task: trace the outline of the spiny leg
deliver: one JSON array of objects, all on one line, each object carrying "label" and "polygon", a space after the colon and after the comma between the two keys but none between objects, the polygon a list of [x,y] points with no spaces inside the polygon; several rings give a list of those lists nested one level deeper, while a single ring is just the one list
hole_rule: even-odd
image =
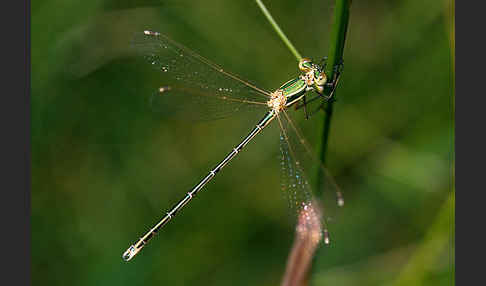
[{"label": "spiny leg", "polygon": [[341,60],[341,62],[334,67],[334,74],[332,82],[328,83],[325,84],[332,89],[328,96],[321,94],[318,96],[312,99],[313,100],[320,97],[324,98],[324,102],[317,108],[313,111],[310,114],[311,117],[316,113],[322,109],[326,103],[333,102],[337,100],[333,97],[337,86],[339,82],[341,74],[343,67],[343,60]]},{"label": "spiny leg", "polygon": [[[308,100],[306,100],[306,96],[303,97],[303,103],[298,105],[296,105],[295,110],[297,110],[303,107],[304,107],[304,111],[306,115],[306,119],[313,116],[315,114],[322,109],[322,108],[326,103],[336,101],[333,97],[335,90],[337,84],[339,80],[339,76],[338,78],[337,76],[336,85],[334,85],[332,90],[329,96],[326,96],[322,94],[318,93],[317,94],[317,95],[312,98]],[[316,100],[318,99],[324,99],[324,102],[321,104],[314,110],[309,113],[307,110],[307,104]]]},{"label": "spiny leg", "polygon": [[[306,106],[305,105],[310,103],[318,99],[322,99],[324,97],[321,94],[317,93],[317,95],[308,100],[306,99],[304,104],[304,102],[300,104],[298,104],[295,106],[295,110],[298,110],[303,107],[306,108]],[[304,98],[308,96],[306,94],[306,96]]]},{"label": "spiny leg", "polygon": [[304,109],[304,110],[306,121],[309,117],[309,113],[308,115],[306,100],[306,96],[303,96],[302,98]]},{"label": "spiny leg", "polygon": [[331,91],[328,96],[323,96],[326,100],[326,102],[328,102],[335,99],[332,99],[337,86],[339,82],[340,78],[343,68],[344,64],[342,58],[341,60],[338,64],[334,66],[333,70],[334,70],[333,74],[333,78],[331,82],[325,84],[330,88],[331,88]]}]

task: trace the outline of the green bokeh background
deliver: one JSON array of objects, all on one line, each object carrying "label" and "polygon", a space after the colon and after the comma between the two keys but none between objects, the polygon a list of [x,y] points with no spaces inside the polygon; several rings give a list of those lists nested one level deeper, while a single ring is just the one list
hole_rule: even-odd
[{"label": "green bokeh background", "polygon": [[[135,32],[147,29],[158,30],[234,72],[272,90],[297,74],[296,61],[277,36],[253,1],[72,1],[32,1],[31,41],[32,55],[32,196],[32,285],[278,285],[284,272],[286,259],[293,241],[293,227],[279,187],[278,132],[274,127],[257,137],[213,182],[130,263],[123,262],[120,254],[232,148],[254,125],[260,115],[239,114],[227,119],[199,122],[187,122],[168,120],[150,112],[147,106],[148,97],[163,81],[163,76],[136,58],[128,43]],[[344,54],[345,66],[335,107],[328,153],[328,166],[343,190],[346,202],[344,207],[332,215],[329,227],[333,243],[319,250],[310,279],[310,285],[454,285],[454,64],[454,16],[451,1],[394,1],[374,0],[353,2]],[[263,1],[303,56],[319,59],[327,53],[333,1]],[[312,119],[299,121],[310,141],[316,146],[321,124]]]}]

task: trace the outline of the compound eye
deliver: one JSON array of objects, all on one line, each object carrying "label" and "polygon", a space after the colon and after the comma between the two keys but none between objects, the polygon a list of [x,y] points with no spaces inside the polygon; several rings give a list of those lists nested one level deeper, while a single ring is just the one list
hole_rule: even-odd
[{"label": "compound eye", "polygon": [[312,69],[312,61],[310,59],[306,58],[302,58],[299,62],[299,69],[303,72],[307,73],[308,72]]},{"label": "compound eye", "polygon": [[318,77],[315,82],[316,82],[317,85],[321,86],[325,85],[327,81],[327,77],[323,71]]}]

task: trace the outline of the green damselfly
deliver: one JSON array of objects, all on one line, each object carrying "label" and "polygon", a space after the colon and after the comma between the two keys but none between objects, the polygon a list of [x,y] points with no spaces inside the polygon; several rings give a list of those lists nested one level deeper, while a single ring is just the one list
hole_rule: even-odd
[{"label": "green damselfly", "polygon": [[[151,103],[154,108],[166,106],[167,102],[174,101],[184,97],[211,98],[223,104],[228,114],[243,107],[260,108],[267,111],[264,116],[244,139],[176,204],[163,216],[161,220],[124,252],[122,257],[126,261],[131,260],[153,237],[168,222],[258,134],[276,119],[280,128],[280,147],[282,155],[281,166],[286,175],[286,181],[282,185],[288,194],[290,205],[301,221],[300,227],[318,229],[316,241],[320,241],[323,233],[325,243],[330,243],[326,227],[322,230],[316,203],[312,196],[312,192],[297,153],[299,148],[306,156],[315,157],[310,146],[299,129],[290,117],[287,111],[291,106],[306,108],[306,103],[319,99],[328,100],[332,97],[332,93],[327,97],[323,95],[324,88],[332,88],[333,91],[339,77],[328,80],[323,70],[323,64],[317,64],[305,58],[299,62],[300,75],[286,82],[273,92],[269,92],[225,70],[203,57],[158,32],[145,31],[136,35],[133,44],[137,50],[143,54],[150,64],[173,80],[174,84],[161,86],[151,99]],[[338,205],[342,206],[344,202],[340,190],[327,170],[320,164],[322,171],[336,192]],[[203,108],[197,100],[190,98],[189,102],[195,102],[192,112]],[[309,92],[316,92],[313,98],[307,99]]]}]

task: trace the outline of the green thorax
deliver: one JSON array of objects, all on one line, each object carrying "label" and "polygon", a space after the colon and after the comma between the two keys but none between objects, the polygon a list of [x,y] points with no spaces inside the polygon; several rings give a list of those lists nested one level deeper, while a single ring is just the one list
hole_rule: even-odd
[{"label": "green thorax", "polygon": [[286,96],[287,97],[287,101],[286,106],[289,106],[293,104],[303,97],[306,91],[307,85],[305,81],[299,77],[294,79],[290,80],[282,85],[279,89],[283,91],[285,97]]}]

